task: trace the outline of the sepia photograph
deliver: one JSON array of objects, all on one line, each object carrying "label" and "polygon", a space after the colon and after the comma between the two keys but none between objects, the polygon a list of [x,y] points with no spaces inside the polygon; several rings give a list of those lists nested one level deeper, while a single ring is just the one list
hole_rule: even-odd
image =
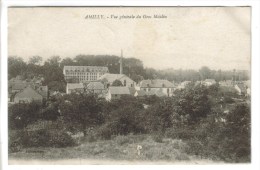
[{"label": "sepia photograph", "polygon": [[222,6],[188,7],[174,6],[162,7],[158,6],[150,7],[117,6],[111,7],[63,7],[11,7],[7,8],[8,22],[8,100],[8,165],[55,164],[71,164],[75,165],[90,164],[204,164],[251,164],[251,6],[226,7]]}]

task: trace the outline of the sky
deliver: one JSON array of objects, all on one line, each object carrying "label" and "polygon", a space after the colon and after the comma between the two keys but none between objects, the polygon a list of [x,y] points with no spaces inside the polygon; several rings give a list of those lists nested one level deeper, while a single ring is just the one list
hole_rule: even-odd
[{"label": "sky", "polygon": [[[165,69],[169,68],[178,69],[198,69],[203,66],[207,66],[212,69],[231,70],[229,69],[246,70],[250,70],[251,46],[251,7],[139,7],[60,7],[34,7],[32,8],[9,8],[8,13],[8,56],[20,56],[26,60],[32,56],[40,56],[46,59],[52,56],[68,57],[72,58],[79,54],[102,55],[120,55],[122,48],[125,58],[134,57],[143,61],[144,67],[149,67],[157,69]],[[90,15],[103,15],[103,18],[95,19],[90,19],[86,17]],[[128,16],[135,16],[135,18],[119,19],[121,15]],[[163,15],[167,18],[154,18],[154,15]],[[151,16],[151,18],[143,17],[145,16]],[[142,18],[136,18],[138,15]]]}]

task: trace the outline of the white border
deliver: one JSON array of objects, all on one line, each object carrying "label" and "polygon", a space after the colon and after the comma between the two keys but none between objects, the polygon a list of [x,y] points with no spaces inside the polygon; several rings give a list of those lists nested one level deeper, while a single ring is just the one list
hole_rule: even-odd
[{"label": "white border", "polygon": [[[173,1],[159,0],[155,1],[141,0],[127,0],[123,1],[119,0],[103,0],[93,1],[85,0],[87,1],[79,0],[72,1],[64,0],[44,0],[40,1],[32,0],[3,0],[1,10],[1,59],[1,89],[0,93],[1,97],[0,109],[1,111],[0,116],[1,134],[1,143],[0,168],[7,169],[24,169],[28,170],[33,169],[52,169],[61,168],[66,170],[73,168],[81,169],[92,168],[109,168],[106,166],[86,166],[88,165],[80,166],[60,166],[56,165],[38,166],[8,166],[7,143],[6,139],[8,139],[7,132],[7,102],[6,100],[8,95],[7,92],[7,44],[7,8],[11,6],[252,6],[252,35],[251,33],[252,40],[252,78],[252,126],[252,164],[220,165],[175,165],[159,166],[151,165],[144,167],[153,169],[162,168],[171,169],[169,168],[186,169],[216,169],[244,169],[260,169],[260,157],[259,153],[260,149],[259,145],[260,143],[259,136],[260,122],[259,124],[260,116],[260,100],[259,96],[260,92],[259,89],[260,85],[259,76],[260,71],[259,46],[260,43],[259,38],[260,5],[260,1],[256,0],[220,0],[216,1],[204,0],[199,1],[191,0],[179,0]],[[114,169],[129,168],[141,168],[144,166],[131,166],[127,167],[117,166],[108,166]]]}]

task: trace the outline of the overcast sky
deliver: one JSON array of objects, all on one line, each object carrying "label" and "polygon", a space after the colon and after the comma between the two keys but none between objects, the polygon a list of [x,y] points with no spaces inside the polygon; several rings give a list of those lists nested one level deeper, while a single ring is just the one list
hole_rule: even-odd
[{"label": "overcast sky", "polygon": [[[9,32],[8,50],[9,56],[19,56],[27,59],[31,56],[38,55],[45,59],[54,55],[58,55],[62,58],[69,57],[74,57],[79,54],[89,54],[98,55],[102,54],[111,55],[119,55],[122,48],[124,52],[124,57],[134,57],[142,60],[145,67],[151,67],[157,69],[173,68],[176,69],[198,69],[202,66],[207,66],[213,69],[250,69],[250,58],[251,53],[250,38],[251,33],[250,20],[250,7],[203,7],[183,8],[179,7],[151,8],[127,8],[123,7],[111,8],[68,8],[60,7],[58,8],[10,8],[8,12]],[[163,14],[168,18],[158,19],[153,18],[149,19],[112,19],[111,15],[119,16],[124,15],[139,15],[143,18],[143,15],[151,16]],[[84,19],[88,15],[104,15],[104,19]]]}]

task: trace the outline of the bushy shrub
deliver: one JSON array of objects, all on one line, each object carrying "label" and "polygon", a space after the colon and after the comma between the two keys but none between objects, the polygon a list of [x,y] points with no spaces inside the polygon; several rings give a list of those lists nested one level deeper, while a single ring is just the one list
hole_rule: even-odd
[{"label": "bushy shrub", "polygon": [[185,149],[186,153],[188,154],[201,155],[204,149],[203,147],[203,143],[197,140],[191,140],[187,141],[187,143],[188,147],[186,148]]},{"label": "bushy shrub", "polygon": [[21,138],[20,137],[22,136],[18,135],[22,132],[19,130],[10,130],[9,128],[8,143],[8,150],[10,153],[15,152],[17,152],[21,150],[22,148],[22,144],[20,142]]},{"label": "bushy shrub", "polygon": [[72,137],[65,132],[63,131],[58,130],[54,130],[40,129],[42,130],[30,131],[21,131],[18,133],[16,133],[16,137],[13,138],[16,140],[12,141],[10,139],[9,143],[10,143],[9,147],[11,147],[9,149],[13,150],[16,148],[14,147],[18,145],[21,147],[66,147],[73,146],[76,144]]},{"label": "bushy shrub", "polygon": [[116,143],[120,145],[123,145],[128,143],[132,143],[132,141],[129,136],[117,136],[115,139]]},{"label": "bushy shrub", "polygon": [[36,102],[31,102],[33,103],[17,103],[9,106],[8,111],[8,123],[9,129],[16,130],[21,129],[25,127],[31,123],[41,118],[40,109],[41,111],[42,106],[40,103]]},{"label": "bushy shrub", "polygon": [[180,128],[170,128],[166,130],[165,135],[167,137],[174,139],[179,139],[186,140],[190,139],[194,136],[193,131],[193,130],[187,127],[182,128],[178,127]]},{"label": "bushy shrub", "polygon": [[55,147],[64,147],[75,146],[76,143],[75,142],[71,136],[65,132],[63,131],[54,130],[49,132],[50,136],[48,137],[50,137],[48,142],[47,143],[48,146]]},{"label": "bushy shrub", "polygon": [[231,99],[233,98],[229,96],[225,96],[224,99],[224,101],[222,102],[229,104],[234,103],[234,99]]},{"label": "bushy shrub", "polygon": [[153,140],[158,143],[163,143],[163,134],[158,132],[152,136]]},{"label": "bushy shrub", "polygon": [[107,140],[111,139],[111,138],[113,134],[113,133],[110,128],[108,124],[104,124],[104,125],[99,128],[98,128],[97,132],[97,136],[101,139]]}]

